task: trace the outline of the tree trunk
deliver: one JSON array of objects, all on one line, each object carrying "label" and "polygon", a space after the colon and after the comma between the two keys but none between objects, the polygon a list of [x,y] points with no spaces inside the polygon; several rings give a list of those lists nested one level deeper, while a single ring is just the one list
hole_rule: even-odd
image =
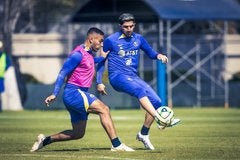
[{"label": "tree trunk", "polygon": [[18,64],[17,59],[13,58],[12,47],[12,35],[15,29],[16,24],[19,18],[21,12],[27,4],[28,0],[0,0],[0,16],[1,14],[0,23],[0,39],[2,39],[4,46],[3,45],[3,50],[10,56],[12,60],[12,64],[15,70],[16,74],[17,84],[20,94],[22,104],[26,99],[26,89],[24,81],[22,81],[21,75],[20,68]]}]

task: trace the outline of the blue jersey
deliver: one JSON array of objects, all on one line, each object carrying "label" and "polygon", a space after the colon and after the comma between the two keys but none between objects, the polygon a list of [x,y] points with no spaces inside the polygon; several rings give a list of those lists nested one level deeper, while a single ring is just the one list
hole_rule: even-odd
[{"label": "blue jersey", "polygon": [[[111,35],[105,39],[103,45],[103,49],[105,52],[110,51],[107,56],[108,62],[108,72],[110,77],[115,75],[122,74],[128,75],[137,74],[138,70],[139,60],[140,54],[140,50],[143,50],[147,55],[149,57],[152,59],[157,59],[157,52],[151,48],[151,47],[142,35],[135,33],[133,33],[131,37],[127,37],[120,31]],[[97,70],[98,70],[98,74],[97,83],[101,83],[101,72],[105,71],[104,70],[103,67],[104,63],[100,63]]]},{"label": "blue jersey", "polygon": [[[161,100],[152,88],[143,80],[137,75],[140,55],[140,50],[142,50],[146,53],[149,58],[153,59],[157,59],[158,53],[154,50],[153,50],[141,34],[133,33],[131,37],[127,37],[121,32],[117,32],[106,38],[103,44],[103,49],[105,52],[110,51],[107,56],[108,62],[108,71],[109,79],[110,83],[115,90],[126,93],[139,99],[143,97],[147,96],[153,105],[155,109],[161,106]],[[98,84],[102,83],[102,74],[104,70],[104,62],[98,64],[97,73],[97,82]]]}]

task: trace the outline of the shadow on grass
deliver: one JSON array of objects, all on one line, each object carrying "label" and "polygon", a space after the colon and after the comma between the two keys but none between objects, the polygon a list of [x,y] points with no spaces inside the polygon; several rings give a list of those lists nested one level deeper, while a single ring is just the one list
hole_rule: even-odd
[{"label": "shadow on grass", "polygon": [[144,151],[152,154],[155,153],[164,153],[160,150],[156,150],[158,149],[152,150],[147,150],[144,148],[134,148],[135,151]]},{"label": "shadow on grass", "polygon": [[63,149],[49,150],[48,151],[46,150],[44,151],[51,152],[76,152],[83,151],[98,150],[109,150],[110,152],[110,148],[81,148],[79,149]]},{"label": "shadow on grass", "polygon": [[[73,149],[75,148],[71,149],[63,149],[47,150],[42,150],[37,152],[75,152],[86,151],[97,150],[101,151],[99,150],[104,151],[111,151],[110,148],[83,148],[75,149],[77,148]],[[144,151],[148,152],[152,154],[157,153],[163,153],[162,151],[158,150],[152,150],[154,151],[143,149],[145,148],[134,148],[135,151]]]}]

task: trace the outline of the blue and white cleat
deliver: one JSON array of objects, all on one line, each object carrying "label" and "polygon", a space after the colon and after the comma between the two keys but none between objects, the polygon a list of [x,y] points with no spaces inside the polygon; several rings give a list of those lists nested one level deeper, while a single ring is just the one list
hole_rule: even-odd
[{"label": "blue and white cleat", "polygon": [[119,151],[123,151],[130,152],[135,151],[135,150],[127,146],[123,143],[121,144],[117,147],[113,147],[112,145],[111,150],[111,151],[115,152]]},{"label": "blue and white cleat", "polygon": [[139,132],[136,137],[136,140],[140,141],[144,144],[145,148],[145,149],[150,150],[154,150],[155,149],[153,145],[151,143],[149,137],[149,135],[143,135]]},{"label": "blue and white cleat", "polygon": [[175,118],[170,122],[172,123],[166,126],[158,124],[157,125],[160,130],[162,130],[166,128],[167,127],[172,127],[180,123],[181,120],[177,118],[175,120]]},{"label": "blue and white cleat", "polygon": [[34,143],[30,151],[30,152],[34,152],[42,148],[43,148],[43,142],[46,137],[42,134],[39,134],[36,141]]}]

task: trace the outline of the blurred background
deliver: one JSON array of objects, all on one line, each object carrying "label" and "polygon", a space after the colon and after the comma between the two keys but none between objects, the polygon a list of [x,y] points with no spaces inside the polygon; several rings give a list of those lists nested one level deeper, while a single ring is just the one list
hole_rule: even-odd
[{"label": "blurred background", "polygon": [[[144,79],[156,90],[163,100],[164,104],[176,107],[229,107],[240,108],[240,102],[239,92],[240,86],[240,4],[240,0],[121,0],[26,0],[0,0],[0,39],[3,43],[3,50],[11,57],[12,67],[6,71],[5,78],[6,91],[2,94],[3,110],[44,109],[44,99],[52,93],[57,75],[68,53],[78,44],[83,43],[87,29],[93,26],[98,27],[104,31],[106,36],[118,31],[117,17],[122,13],[129,12],[134,14],[137,22],[136,31],[140,33],[146,38],[153,48],[168,55],[170,61],[166,66],[151,60],[142,53],[139,74]],[[90,91],[95,94],[113,109],[130,108],[140,108],[137,100],[125,94],[114,91],[108,83],[106,72],[104,80],[107,86],[108,96],[100,96],[96,91],[94,84]],[[64,109],[60,94],[57,100],[51,109]]]}]

